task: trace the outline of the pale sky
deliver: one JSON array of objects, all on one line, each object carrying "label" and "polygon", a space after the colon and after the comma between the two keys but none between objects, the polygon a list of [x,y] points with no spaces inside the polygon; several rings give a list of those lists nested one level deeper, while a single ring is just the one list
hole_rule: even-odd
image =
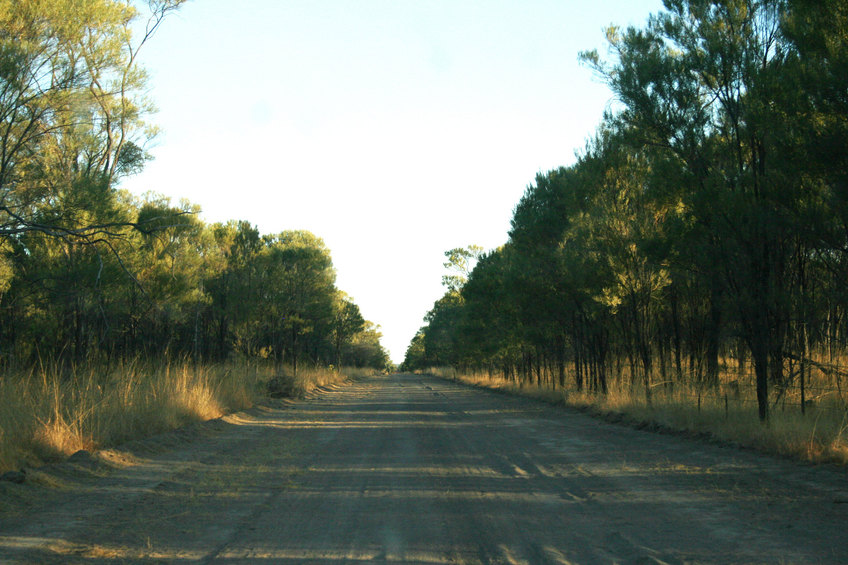
[{"label": "pale sky", "polygon": [[161,110],[151,120],[162,130],[150,150],[155,160],[123,186],[138,194],[150,190],[201,205],[204,221],[248,220],[264,234],[302,228],[322,237],[332,253],[339,288],[353,297],[367,319],[379,324],[392,359],[399,363],[428,309],[442,294],[444,250],[476,243],[490,250],[506,242],[512,210],[536,174],[570,163],[594,131],[612,100],[610,91],[577,61],[578,51],[596,48],[605,53],[604,28],[608,25],[641,25],[663,6],[660,0],[501,0],[192,0],[166,21],[141,56],[150,74],[150,96]]}]

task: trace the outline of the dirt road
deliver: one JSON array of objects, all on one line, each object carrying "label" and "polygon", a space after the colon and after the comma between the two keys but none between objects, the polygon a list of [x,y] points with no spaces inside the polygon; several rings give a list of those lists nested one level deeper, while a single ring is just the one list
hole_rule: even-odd
[{"label": "dirt road", "polygon": [[115,453],[63,465],[51,477],[64,488],[9,486],[1,496],[35,499],[25,511],[0,513],[0,563],[331,563],[781,563],[848,563],[848,475],[844,471],[803,466],[740,450],[618,426],[528,400],[472,389],[424,376],[396,375],[369,379],[288,406],[256,411],[209,424],[207,432],[145,456],[142,450],[128,463]]}]

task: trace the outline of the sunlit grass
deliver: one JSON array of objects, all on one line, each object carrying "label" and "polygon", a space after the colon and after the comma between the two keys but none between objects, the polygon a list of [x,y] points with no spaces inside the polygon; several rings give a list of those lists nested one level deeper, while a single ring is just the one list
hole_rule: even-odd
[{"label": "sunlit grass", "polygon": [[[793,391],[785,393],[778,402],[773,401],[769,423],[759,422],[755,395],[752,387],[739,387],[736,375],[723,375],[719,387],[706,389],[683,383],[676,383],[671,387],[660,384],[652,387],[650,402],[646,397],[644,388],[632,385],[629,377],[611,381],[606,396],[570,387],[553,389],[549,386],[538,386],[533,382],[518,384],[484,372],[461,374],[450,368],[433,368],[426,372],[446,378],[456,379],[469,384],[531,397],[557,404],[563,404],[597,414],[610,419],[627,421],[634,424],[706,435],[715,438],[806,461],[848,464],[848,408],[839,394],[819,394],[814,403],[808,403],[803,414]],[[811,390],[825,391],[824,382],[812,382]]]},{"label": "sunlit grass", "polygon": [[148,436],[250,407],[269,392],[269,384],[274,379],[290,380],[289,396],[301,396],[320,387],[325,387],[374,372],[357,369],[308,368],[298,371],[297,378],[289,377],[291,370],[275,368],[273,364],[243,361],[211,364],[196,364],[189,361],[156,364],[136,359],[107,367],[95,364],[71,370],[48,366],[27,371],[7,372],[0,381],[0,472],[61,459],[81,449],[90,450],[117,445],[126,441]]}]

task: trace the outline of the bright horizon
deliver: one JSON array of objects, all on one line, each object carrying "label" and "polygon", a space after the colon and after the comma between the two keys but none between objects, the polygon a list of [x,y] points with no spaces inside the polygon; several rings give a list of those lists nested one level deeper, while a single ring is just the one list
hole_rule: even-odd
[{"label": "bright horizon", "polygon": [[424,3],[248,0],[240,11],[224,0],[192,0],[170,17],[142,52],[141,61],[150,74],[150,95],[161,111],[150,120],[163,131],[149,150],[156,160],[122,185],[138,195],[149,190],[201,205],[204,221],[248,220],[264,234],[303,228],[322,238],[332,253],[339,288],[352,296],[366,318],[382,327],[384,345],[398,364],[427,311],[444,292],[441,282],[445,250],[474,243],[490,250],[506,242],[512,210],[537,173],[573,163],[574,155],[594,132],[613,95],[576,59],[580,50],[605,49],[604,26],[642,24],[663,6],[659,0],[596,2],[588,12],[573,2],[540,1],[466,2],[433,1]]}]

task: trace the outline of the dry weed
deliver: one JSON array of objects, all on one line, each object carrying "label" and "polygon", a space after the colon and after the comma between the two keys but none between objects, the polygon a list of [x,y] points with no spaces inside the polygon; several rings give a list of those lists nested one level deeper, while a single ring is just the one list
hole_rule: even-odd
[{"label": "dry weed", "polygon": [[33,370],[6,374],[0,382],[0,471],[62,458],[78,450],[104,447],[178,427],[189,423],[218,417],[228,412],[250,407],[262,392],[262,385],[273,373],[273,368],[246,362],[200,365],[189,362],[165,363],[160,366],[136,359],[109,367],[91,366],[67,371],[48,366]]}]

